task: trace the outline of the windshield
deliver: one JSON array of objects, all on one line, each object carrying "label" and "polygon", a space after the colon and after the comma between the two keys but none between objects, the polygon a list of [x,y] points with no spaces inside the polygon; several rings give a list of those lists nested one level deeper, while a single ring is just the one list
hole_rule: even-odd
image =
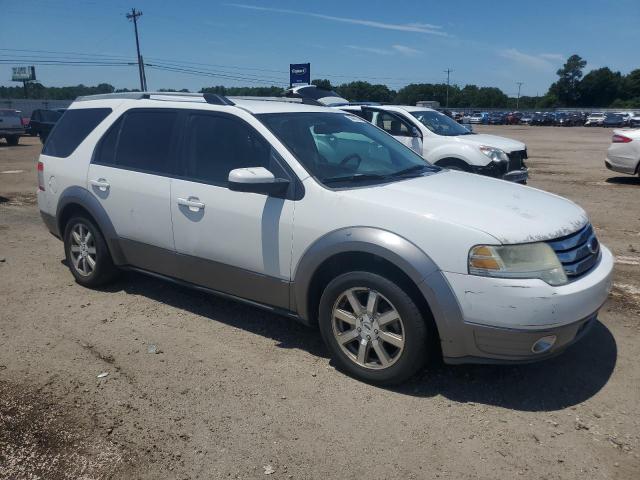
[{"label": "windshield", "polygon": [[297,159],[314,177],[327,186],[342,187],[365,183],[372,184],[398,180],[439,170],[410,149],[373,125],[354,115],[338,113],[318,112],[298,112],[261,114],[257,116],[291,152]]},{"label": "windshield", "polygon": [[410,112],[413,116],[431,131],[437,135],[448,136],[468,135],[473,133],[447,116],[436,111],[416,111]]}]

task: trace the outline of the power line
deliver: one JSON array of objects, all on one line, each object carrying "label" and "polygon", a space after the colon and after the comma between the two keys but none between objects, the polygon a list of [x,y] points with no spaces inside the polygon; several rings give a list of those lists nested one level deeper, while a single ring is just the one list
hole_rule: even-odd
[{"label": "power line", "polygon": [[[251,71],[282,74],[283,75],[288,75],[288,71],[284,70],[221,64],[188,61],[182,60],[168,59],[160,57],[147,57],[147,60],[166,63],[172,63],[177,65],[192,66],[192,65],[199,66]],[[130,57],[106,54],[93,54],[76,52],[43,50],[21,49],[14,49],[0,48],[0,51],[37,53],[58,54],[66,56],[72,56],[105,57],[117,59],[129,59]],[[367,76],[366,80],[377,80],[386,81],[390,84],[400,85],[406,83],[421,83],[424,77],[418,78],[379,76]],[[356,79],[362,76],[358,74],[339,74],[319,72],[314,76],[321,78]],[[431,74],[431,78],[435,77]],[[246,73],[243,75],[250,75]]]},{"label": "power line", "polygon": [[138,17],[142,16],[142,12],[132,8],[131,13],[126,14],[126,18],[133,21],[135,35],[137,54],[140,81],[141,91],[146,91],[147,89],[145,72],[144,71],[144,65],[142,57],[140,53],[139,37],[138,34],[137,21]]},{"label": "power line", "polygon": [[204,77],[221,78],[228,79],[226,80],[243,81],[272,85],[275,83],[279,85],[286,86],[289,84],[282,81],[277,82],[245,77],[229,75],[222,73],[184,68],[167,66],[156,64],[146,63],[145,65],[153,69],[162,70],[177,73],[181,73]]}]

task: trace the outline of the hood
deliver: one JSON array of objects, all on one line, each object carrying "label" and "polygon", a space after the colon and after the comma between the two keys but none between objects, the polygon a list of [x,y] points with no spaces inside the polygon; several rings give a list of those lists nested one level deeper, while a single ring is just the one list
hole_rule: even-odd
[{"label": "hood", "polygon": [[475,229],[488,234],[505,244],[523,243],[556,239],[570,234],[582,228],[588,221],[587,214],[581,207],[562,197],[532,188],[505,181],[463,172],[445,170],[434,174],[374,187],[346,190],[342,193],[375,205],[381,209],[389,208],[404,213],[414,214],[431,220],[452,223]]},{"label": "hood", "polygon": [[523,143],[516,140],[498,136],[485,134],[476,134],[474,135],[459,136],[458,138],[463,141],[479,145],[485,145],[491,147],[498,148],[508,153],[526,149],[526,144]]}]

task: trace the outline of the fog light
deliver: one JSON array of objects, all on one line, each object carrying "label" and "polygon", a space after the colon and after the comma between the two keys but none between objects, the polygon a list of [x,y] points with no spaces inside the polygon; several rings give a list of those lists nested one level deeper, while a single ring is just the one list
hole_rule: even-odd
[{"label": "fog light", "polygon": [[542,353],[549,351],[556,341],[556,335],[546,336],[541,338],[534,343],[531,349],[532,352],[537,354]]}]

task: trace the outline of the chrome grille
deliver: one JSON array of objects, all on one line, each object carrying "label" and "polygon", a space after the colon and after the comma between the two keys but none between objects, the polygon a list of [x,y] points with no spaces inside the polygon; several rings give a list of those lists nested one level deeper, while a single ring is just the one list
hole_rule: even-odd
[{"label": "chrome grille", "polygon": [[527,154],[527,150],[522,150],[520,151],[515,151],[508,154],[509,160],[509,171],[518,170],[525,168],[524,161],[527,157],[528,158]]},{"label": "chrome grille", "polygon": [[557,254],[558,258],[562,264],[567,277],[571,280],[579,277],[589,271],[597,262],[600,256],[600,246],[591,225],[588,224],[580,230],[570,235],[551,241],[547,242]]}]

